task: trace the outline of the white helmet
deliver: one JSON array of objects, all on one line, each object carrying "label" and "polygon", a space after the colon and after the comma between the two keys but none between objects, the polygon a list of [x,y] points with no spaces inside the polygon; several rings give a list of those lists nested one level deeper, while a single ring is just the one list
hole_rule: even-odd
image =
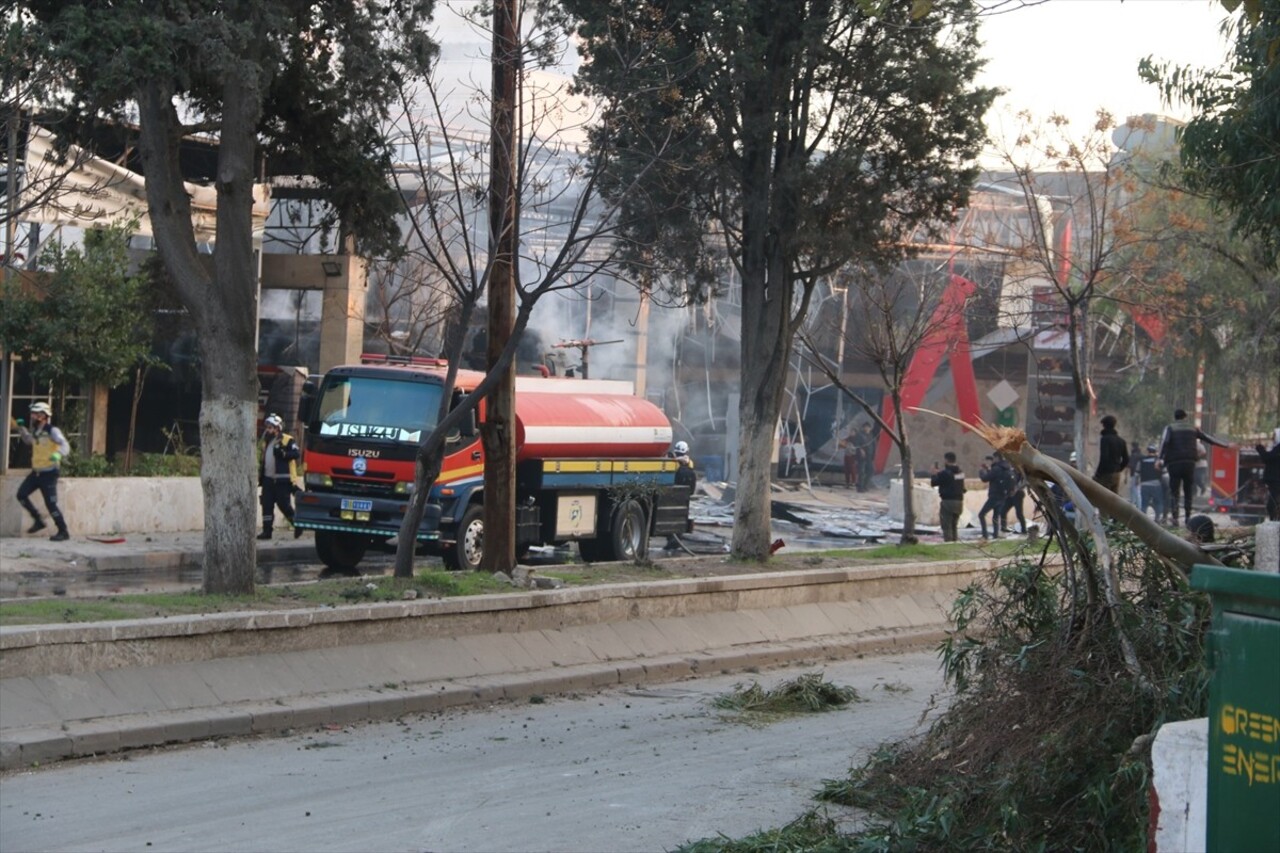
[{"label": "white helmet", "polygon": [[689,451],[689,446],[685,441],[681,440],[676,442],[673,447],[673,452],[678,455],[686,455]]},{"label": "white helmet", "polygon": [[42,401],[38,401],[31,404],[29,410],[33,414],[42,414],[47,417],[51,417],[52,411],[48,403]]},{"label": "white helmet", "polygon": [[269,426],[275,427],[277,429],[283,429],[283,422],[279,415],[275,414],[270,414],[265,418],[264,423]]}]

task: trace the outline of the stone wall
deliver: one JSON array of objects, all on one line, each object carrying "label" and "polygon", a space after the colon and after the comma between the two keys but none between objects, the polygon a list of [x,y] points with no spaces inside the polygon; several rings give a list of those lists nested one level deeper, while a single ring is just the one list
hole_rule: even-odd
[{"label": "stone wall", "polygon": [[[199,477],[158,477],[76,478],[69,477],[60,479],[58,493],[59,503],[73,536],[101,536],[130,533],[197,531],[203,529],[203,498]],[[24,472],[0,476],[0,536],[9,537],[18,536],[30,523],[30,518],[16,501],[17,490],[25,476]],[[37,493],[32,496],[32,501],[44,516],[43,498]]]}]

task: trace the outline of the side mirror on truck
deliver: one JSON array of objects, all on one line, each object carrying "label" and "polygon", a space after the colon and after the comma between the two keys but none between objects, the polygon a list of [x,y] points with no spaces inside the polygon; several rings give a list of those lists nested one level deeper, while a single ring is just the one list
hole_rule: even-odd
[{"label": "side mirror on truck", "polygon": [[[477,412],[473,407],[467,414],[457,432],[457,437],[474,438],[478,433],[478,429]],[[468,395],[461,392],[455,392],[453,400],[452,408],[456,408],[463,403]],[[452,442],[456,440],[452,431],[447,441]]]},{"label": "side mirror on truck", "polygon": [[307,424],[311,423],[311,416],[318,384],[314,380],[309,379],[303,383],[298,406],[297,419],[300,423]]}]

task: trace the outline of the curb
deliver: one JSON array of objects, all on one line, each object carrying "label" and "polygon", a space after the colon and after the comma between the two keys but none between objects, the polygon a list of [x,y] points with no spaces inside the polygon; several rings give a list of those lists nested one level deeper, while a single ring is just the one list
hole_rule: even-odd
[{"label": "curb", "polygon": [[[199,550],[135,552],[115,555],[89,556],[85,562],[89,569],[104,572],[116,572],[146,570],[196,568],[202,566],[203,552]],[[257,551],[257,565],[262,566],[290,562],[298,562],[316,559],[314,547],[310,542],[271,547],[259,547]]]}]

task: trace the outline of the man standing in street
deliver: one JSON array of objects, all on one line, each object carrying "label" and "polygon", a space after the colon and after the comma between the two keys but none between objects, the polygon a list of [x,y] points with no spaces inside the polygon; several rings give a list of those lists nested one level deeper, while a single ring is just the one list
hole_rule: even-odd
[{"label": "man standing in street", "polygon": [[[293,523],[292,493],[300,451],[293,437],[282,432],[283,422],[279,415],[271,414],[264,420],[264,433],[260,456],[259,484],[261,489],[262,531],[257,538],[261,540],[271,540],[273,532],[274,511],[277,506],[289,522]],[[301,535],[301,530],[294,528],[294,539]]]},{"label": "man standing in street", "polygon": [[842,458],[844,482],[846,488],[854,488],[858,483],[858,450],[856,445],[857,439],[854,432],[850,428],[839,442],[839,447],[842,452]]},{"label": "man standing in street", "polygon": [[949,451],[944,454],[945,465],[940,470],[935,464],[931,478],[931,485],[938,489],[940,501],[940,521],[944,541],[958,541],[958,520],[963,511],[964,475],[957,463],[957,458],[954,452]]},{"label": "man standing in street", "polygon": [[1178,527],[1178,513],[1179,493],[1182,492],[1185,518],[1190,519],[1193,496],[1195,466],[1200,450],[1196,440],[1224,448],[1230,446],[1204,433],[1186,420],[1188,414],[1180,408],[1174,412],[1174,422],[1165,427],[1160,444],[1159,455],[1169,476],[1171,502],[1169,506],[1173,525]]},{"label": "man standing in street", "polygon": [[1268,490],[1267,512],[1269,521],[1280,521],[1280,427],[1276,427],[1272,435],[1272,443],[1270,448],[1265,447],[1260,443],[1255,445],[1255,449],[1264,466],[1262,479]]},{"label": "man standing in street", "polygon": [[876,438],[870,423],[864,422],[856,439],[857,463],[857,491],[866,492],[870,487],[873,474]]},{"label": "man standing in street", "polygon": [[1137,477],[1140,485],[1140,508],[1145,516],[1149,508],[1154,509],[1154,516],[1157,523],[1164,523],[1166,516],[1166,508],[1164,500],[1164,486],[1162,478],[1162,464],[1156,453],[1157,449],[1155,444],[1149,444],[1144,455],[1139,460]]},{"label": "man standing in street", "polygon": [[19,421],[10,419],[14,427],[18,429],[20,439],[32,448],[31,470],[19,486],[16,498],[33,519],[33,523],[27,530],[28,534],[39,532],[47,526],[30,497],[37,489],[41,493],[47,510],[57,529],[50,541],[64,541],[70,538],[66,523],[57,503],[57,488],[61,462],[70,452],[69,444],[61,430],[51,424],[52,411],[47,402],[37,401],[30,406],[31,425],[29,429]]},{"label": "man standing in street", "polygon": [[1093,480],[1118,495],[1121,475],[1129,466],[1129,453],[1127,443],[1116,431],[1117,419],[1111,415],[1106,415],[1101,420],[1100,448],[1099,459]]},{"label": "man standing in street", "polygon": [[988,539],[986,517],[988,513],[992,513],[992,536],[1002,533],[1008,533],[1005,509],[1012,486],[1013,476],[1012,466],[1002,457],[996,458],[987,455],[979,471],[979,478],[987,484],[987,499],[979,511],[978,515],[983,539]]}]

